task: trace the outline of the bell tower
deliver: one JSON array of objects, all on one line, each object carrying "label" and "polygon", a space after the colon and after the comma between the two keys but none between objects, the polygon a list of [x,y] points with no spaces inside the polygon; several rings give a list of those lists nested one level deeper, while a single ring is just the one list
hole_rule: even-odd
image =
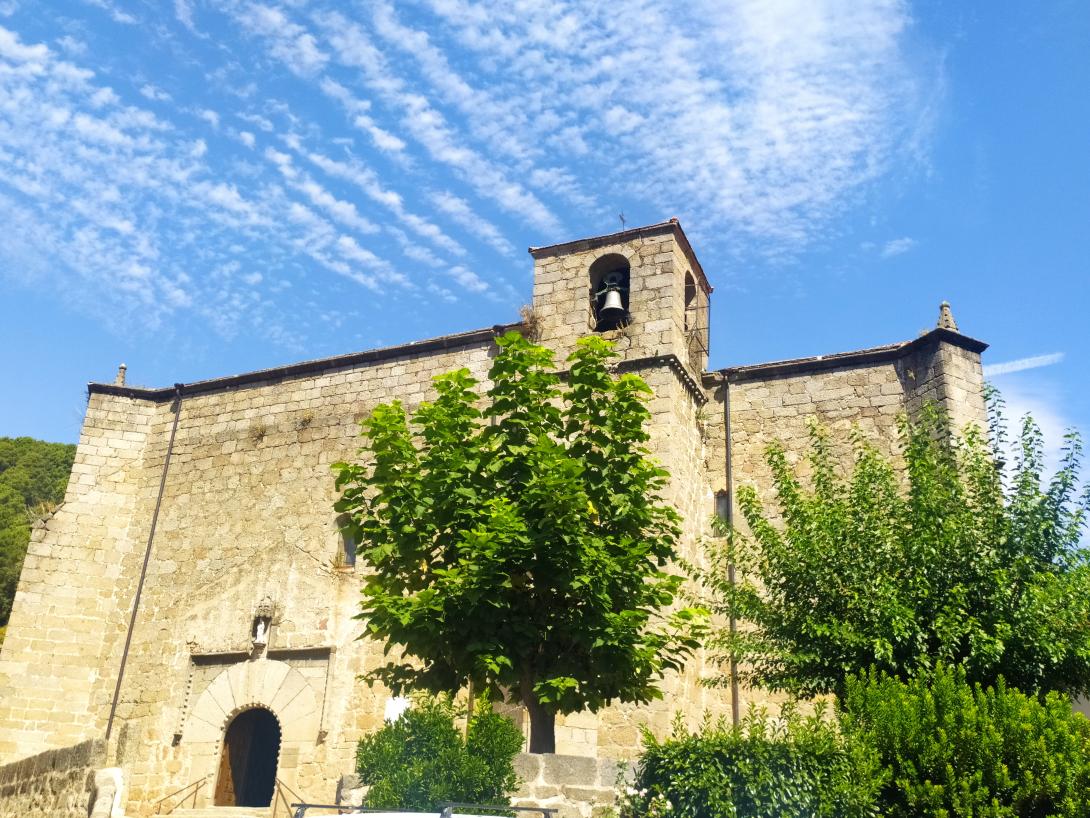
[{"label": "bell tower", "polygon": [[623,360],[675,357],[697,381],[707,365],[710,285],[677,219],[666,222],[529,250],[534,260],[533,316],[538,340],[556,351],[559,364],[571,353],[577,339],[593,332],[615,342]]}]

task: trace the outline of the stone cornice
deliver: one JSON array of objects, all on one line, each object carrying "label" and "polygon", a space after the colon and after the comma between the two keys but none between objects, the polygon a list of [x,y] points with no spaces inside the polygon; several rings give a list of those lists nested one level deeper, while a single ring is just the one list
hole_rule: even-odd
[{"label": "stone cornice", "polygon": [[340,368],[378,363],[392,359],[453,350],[489,343],[496,337],[509,331],[523,329],[524,325],[520,322],[507,324],[395,346],[306,361],[273,368],[161,388],[153,388],[90,382],[88,386],[88,394],[105,394],[163,403],[174,398],[180,388],[186,396],[264,385]]},{"label": "stone cornice", "polygon": [[615,366],[616,370],[620,372],[637,372],[660,367],[666,367],[672,370],[697,404],[702,405],[708,402],[708,398],[701,386],[693,377],[683,363],[676,355],[670,354],[651,356],[622,361]]},{"label": "stone cornice", "polygon": [[913,340],[884,346],[822,356],[817,356],[744,366],[730,367],[704,374],[702,378],[704,385],[711,386],[725,379],[728,383],[740,383],[808,373],[833,369],[894,361],[925,348],[932,347],[944,342],[974,353],[981,353],[989,346],[985,343],[946,328],[935,328]]},{"label": "stone cornice", "polygon": [[580,239],[559,244],[528,248],[529,253],[534,259],[585,251],[614,244],[618,244],[643,237],[673,233],[705,292],[710,294],[713,289],[677,218],[673,218],[668,221],[655,224],[627,229],[614,233]]}]

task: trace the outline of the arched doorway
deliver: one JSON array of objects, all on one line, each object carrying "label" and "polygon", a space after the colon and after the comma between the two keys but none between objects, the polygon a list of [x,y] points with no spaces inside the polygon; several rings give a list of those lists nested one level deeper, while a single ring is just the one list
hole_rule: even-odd
[{"label": "arched doorway", "polygon": [[233,719],[225,732],[214,801],[216,806],[243,806],[262,807],[269,806],[273,796],[281,738],[281,728],[275,716],[268,709],[257,707],[242,712]]}]

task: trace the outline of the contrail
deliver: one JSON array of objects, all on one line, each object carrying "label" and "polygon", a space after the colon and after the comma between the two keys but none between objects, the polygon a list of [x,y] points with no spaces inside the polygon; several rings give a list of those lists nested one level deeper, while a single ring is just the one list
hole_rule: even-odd
[{"label": "contrail", "polygon": [[1001,363],[987,365],[983,367],[983,373],[985,377],[992,377],[1030,369],[1038,368],[1058,363],[1064,359],[1064,353],[1060,352],[1029,357]]}]

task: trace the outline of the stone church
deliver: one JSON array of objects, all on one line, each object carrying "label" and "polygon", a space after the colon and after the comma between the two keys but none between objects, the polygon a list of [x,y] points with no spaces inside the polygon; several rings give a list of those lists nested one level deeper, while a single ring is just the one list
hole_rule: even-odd
[{"label": "stone church", "polygon": [[[639,373],[652,387],[652,451],[672,475],[668,498],[684,517],[683,550],[695,557],[714,513],[730,513],[732,490],[739,485],[770,485],[762,450],[774,439],[802,451],[810,417],[838,431],[856,427],[888,452],[893,449],[896,417],[932,399],[945,406],[959,425],[984,422],[980,355],[987,345],[960,333],[944,303],[937,327],[909,341],[849,352],[708,371],[710,284],[678,221],[672,221],[530,250],[534,265],[533,301],[522,322],[193,383],[150,389],[117,382],[93,383],[64,505],[34,530],[0,660],[0,765],[97,740],[110,766],[122,770],[127,815],[152,814],[180,792],[197,806],[267,804],[277,781],[297,798],[330,803],[342,775],[352,770],[357,739],[380,726],[391,703],[388,691],[356,681],[381,661],[382,646],[361,639],[354,546],[339,533],[331,462],[357,457],[360,419],[376,404],[398,398],[410,407],[430,398],[432,376],[461,366],[484,382],[498,333],[525,330],[565,359],[579,337],[597,331],[616,341],[623,370]],[[695,660],[684,674],[666,679],[666,700],[646,707],[623,706],[561,718],[557,730],[558,754],[616,759],[636,756],[641,724],[663,733],[674,713],[731,713],[731,694],[699,683],[719,670]],[[743,709],[755,694],[742,688],[734,705]]]}]

